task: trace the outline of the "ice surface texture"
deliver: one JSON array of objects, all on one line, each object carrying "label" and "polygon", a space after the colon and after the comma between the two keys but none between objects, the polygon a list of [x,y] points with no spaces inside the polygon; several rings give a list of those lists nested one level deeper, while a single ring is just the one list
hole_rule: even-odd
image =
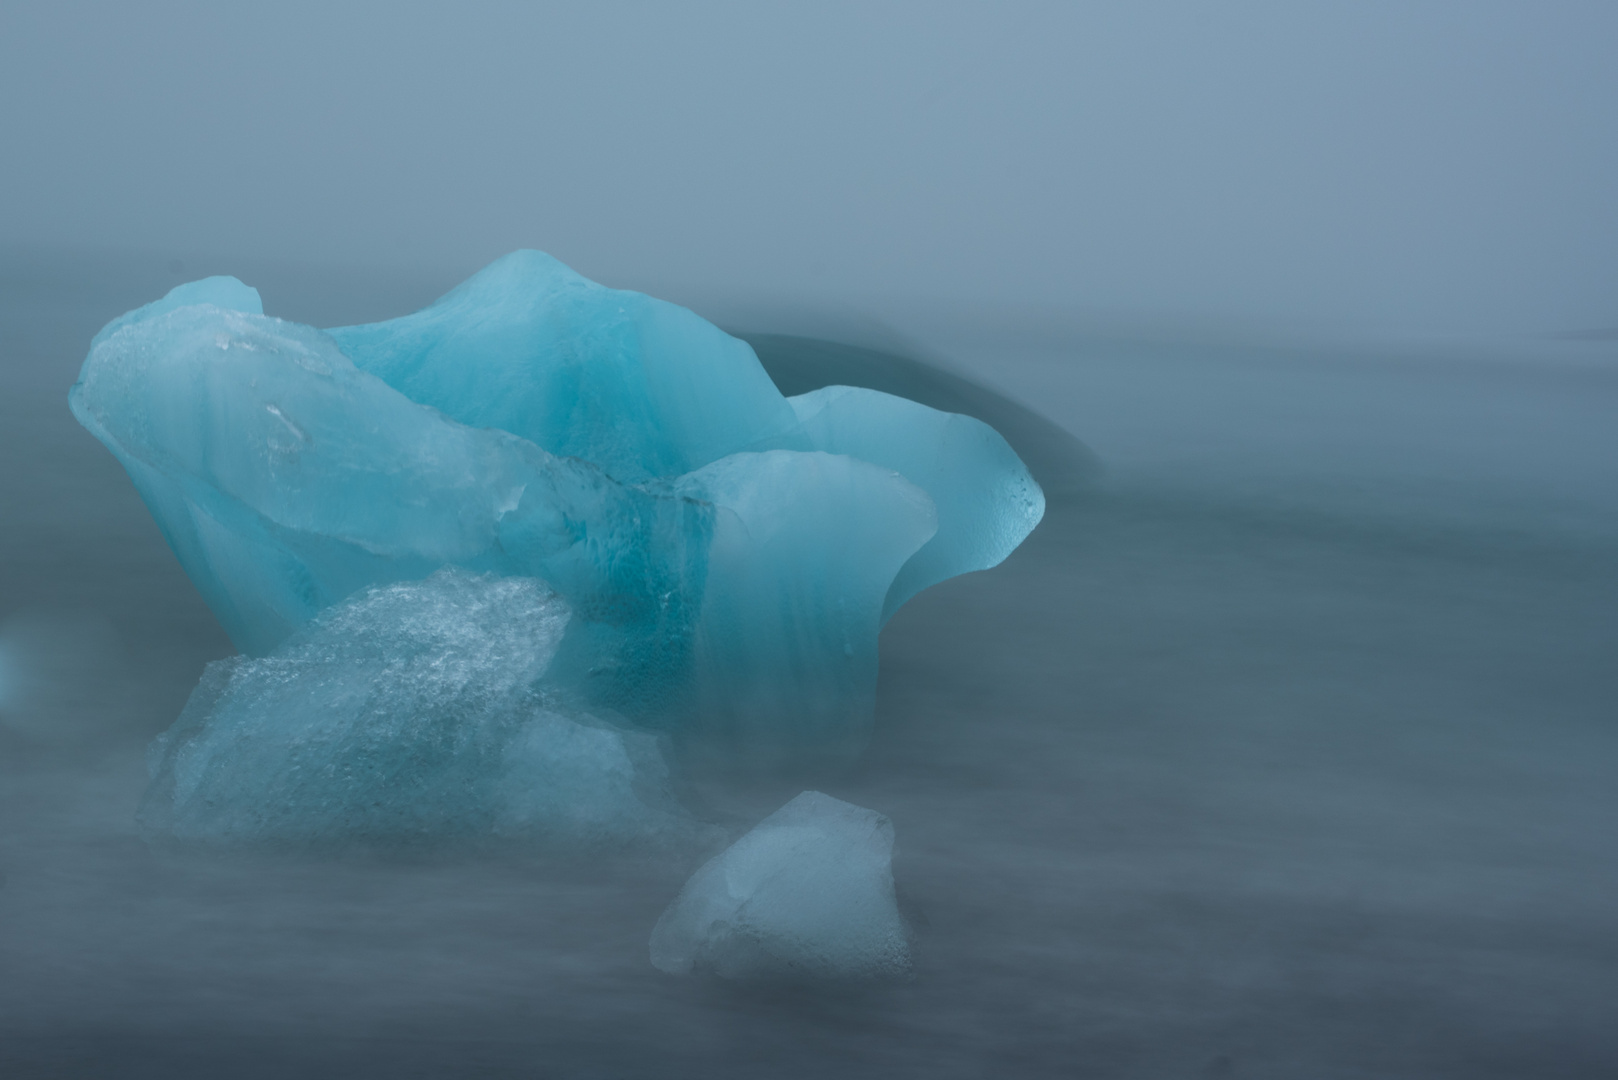
[{"label": "ice surface texture", "polygon": [[330,608],[264,658],[237,657],[211,664],[179,720],[151,749],[152,782],[143,801],[141,819],[148,831],[185,840],[307,843],[338,838],[387,842],[456,838],[523,839],[572,848],[691,837],[699,831],[669,795],[665,766],[653,736],[566,711],[534,691],[556,651],[570,617],[564,602],[535,578],[481,576],[447,568],[422,581],[372,587]]},{"label": "ice surface texture", "polygon": [[383,323],[330,331],[345,356],[409,397],[469,426],[504,429],[552,453],[590,461],[623,482],[677,476],[742,450],[812,448],[804,439],[792,437],[793,412],[747,346],[688,310],[637,293],[607,289],[585,279],[548,255],[526,250],[501,259],[423,311]]},{"label": "ice surface texture", "polygon": [[244,654],[264,658],[323,610],[370,586],[423,579],[442,567],[546,581],[573,615],[546,678],[592,704],[677,734],[777,756],[811,745],[856,745],[869,722],[875,686],[877,633],[886,617],[917,591],[949,576],[995,565],[1039,522],[1044,497],[1006,442],[984,424],[873,391],[834,387],[789,400],[778,393],[746,345],[677,306],[592,284],[540,252],[518,252],[497,262],[424,311],[389,322],[324,332],[262,315],[257,292],[228,277],[193,283],[111,323],[96,339],[70,398],[76,417],[118,456],[208,603]]},{"label": "ice surface texture", "polygon": [[891,867],[894,833],[887,817],[815,791],[803,792],[697,871],[658,921],[651,937],[651,963],[669,973],[710,972],[726,978],[788,977],[872,979],[905,974],[910,966],[908,936],[897,906]]}]

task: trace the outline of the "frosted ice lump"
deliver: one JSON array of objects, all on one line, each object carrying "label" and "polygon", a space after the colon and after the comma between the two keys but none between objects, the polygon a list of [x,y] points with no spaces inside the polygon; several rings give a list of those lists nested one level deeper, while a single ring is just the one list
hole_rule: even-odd
[{"label": "frosted ice lump", "polygon": [[895,832],[886,816],[809,790],[796,797],[698,870],[655,925],[650,944],[652,964],[669,973],[709,972],[730,979],[767,978],[860,979],[900,976],[910,968],[909,940],[896,901],[891,865]]},{"label": "frosted ice lump", "polygon": [[190,841],[308,844],[335,839],[381,842],[516,839],[569,849],[696,837],[700,828],[676,805],[654,736],[569,710],[536,690],[570,619],[565,603],[536,578],[482,576],[447,567],[422,581],[370,587],[324,611],[264,658],[236,657],[211,664],[175,726],[155,742],[149,754],[153,780],[141,804],[141,823],[150,833]]},{"label": "frosted ice lump", "polygon": [[998,564],[1043,516],[1044,495],[1004,440],[984,423],[874,391],[835,386],[788,400],[772,384],[749,347],[679,306],[593,284],[545,254],[522,250],[499,260],[425,310],[383,323],[324,331],[263,315],[258,292],[228,276],[196,281],[112,322],[97,335],[69,399],[75,415],[123,464],[186,571],[245,655],[267,661],[322,613],[372,587],[424,580],[443,568],[543,582],[572,613],[543,678],[595,711],[607,710],[675,737],[770,761],[820,748],[857,749],[871,720],[879,627],[912,594],[944,578]]}]

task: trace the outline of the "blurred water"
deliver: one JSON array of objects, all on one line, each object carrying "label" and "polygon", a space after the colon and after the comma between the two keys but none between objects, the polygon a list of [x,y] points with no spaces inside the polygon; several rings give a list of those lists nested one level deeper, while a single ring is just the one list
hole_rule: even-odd
[{"label": "blurred water", "polygon": [[[895,821],[900,889],[919,928],[917,978],[867,990],[742,989],[662,976],[646,962],[649,928],[692,867],[674,862],[558,864],[509,858],[205,859],[150,852],[132,830],[145,742],[173,719],[204,663],[230,651],[113,460],[69,417],[64,399],[90,337],[103,322],[183,279],[226,270],[260,285],[271,312],[327,325],[384,317],[419,305],[448,283],[289,266],[174,266],[142,259],[14,251],[0,265],[0,1076],[1082,1076],[1111,1077],[1608,1076],[1618,1073],[1618,716],[1618,368],[1611,343],[1519,343],[1513,357],[1402,356],[1094,339],[1022,343],[988,324],[907,333],[1082,436],[1107,468],[1104,480],[1063,500],[1006,566],[930,589],[886,628],[877,737],[861,768],[822,785]],[[796,792],[764,783],[731,798],[760,815]]]}]

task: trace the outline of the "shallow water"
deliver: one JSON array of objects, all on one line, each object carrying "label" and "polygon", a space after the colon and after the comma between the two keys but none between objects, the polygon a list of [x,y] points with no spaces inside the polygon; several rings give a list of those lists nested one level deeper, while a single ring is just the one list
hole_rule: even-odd
[{"label": "shallow water", "polygon": [[[1618,694],[1618,352],[1610,344],[1518,343],[1512,356],[1417,356],[1088,340],[1020,343],[985,326],[925,343],[1081,436],[1107,468],[1103,479],[1063,500],[1007,565],[928,590],[885,629],[877,733],[858,771],[817,781],[830,793],[891,815],[900,841],[895,874],[918,932],[916,978],[890,987],[756,990],[662,976],[646,960],[649,928],[692,867],[677,860],[572,864],[489,856],[209,859],[150,851],[133,832],[145,742],[173,719],[204,663],[231,651],[111,457],[70,419],[65,397],[91,335],[105,321],[181,279],[161,262],[10,252],[0,270],[0,1076],[1082,1076],[1111,1077],[1608,1076],[1618,1072]],[[275,266],[240,268],[274,312],[331,326],[416,307],[445,283]],[[735,807],[761,816],[797,790],[765,783],[728,796]]]}]

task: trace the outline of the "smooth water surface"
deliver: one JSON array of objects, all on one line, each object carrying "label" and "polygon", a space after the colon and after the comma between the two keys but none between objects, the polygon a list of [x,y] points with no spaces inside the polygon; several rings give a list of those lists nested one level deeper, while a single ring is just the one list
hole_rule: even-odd
[{"label": "smooth water surface", "polygon": [[[929,343],[959,367],[1073,430],[1103,461],[1103,478],[1053,502],[1044,523],[1004,566],[928,589],[884,629],[876,740],[856,772],[709,793],[718,809],[756,820],[808,784],[892,817],[901,903],[917,929],[914,979],[894,986],[750,989],[665,976],[647,961],[650,929],[694,865],[674,859],[572,863],[486,854],[209,858],[149,850],[133,829],[147,742],[174,719],[205,662],[231,650],[114,461],[67,413],[66,394],[95,330],[183,277],[159,262],[9,252],[0,270],[0,1076],[690,1076],[1480,1077],[1612,1076],[1618,1066],[1618,536],[1618,363],[1612,343],[1524,343],[1512,358],[1402,357],[1089,340],[1017,346],[984,327]],[[293,267],[209,266],[260,286],[270,310],[325,326],[379,319],[420,306],[444,283]]]}]

